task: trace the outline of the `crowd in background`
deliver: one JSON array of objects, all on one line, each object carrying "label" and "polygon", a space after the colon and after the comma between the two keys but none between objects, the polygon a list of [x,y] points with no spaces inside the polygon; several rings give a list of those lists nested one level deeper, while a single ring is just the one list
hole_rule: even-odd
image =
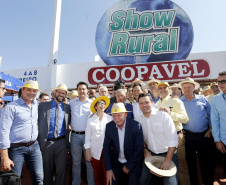
[{"label": "crowd in background", "polygon": [[[203,185],[213,184],[216,159],[225,159],[226,129],[226,70],[219,73],[218,80],[200,89],[200,84],[189,77],[178,83],[170,84],[154,78],[145,83],[139,79],[135,79],[129,86],[123,80],[119,80],[114,83],[113,91],[109,94],[109,89],[103,84],[97,84],[97,89],[89,88],[86,82],[78,82],[76,90],[68,91],[66,84],[60,84],[51,90],[51,97],[46,93],[40,93],[37,103],[36,96],[39,90],[37,82],[28,80],[21,89],[20,98],[4,107],[1,113],[0,126],[1,172],[12,169],[20,176],[24,159],[29,166],[34,184],[46,184],[51,185],[55,181],[57,185],[66,184],[66,180],[68,161],[68,150],[71,158],[71,181],[73,185],[81,183],[81,176],[85,175],[89,185],[122,184],[146,185],[151,184],[178,185],[198,185],[200,180],[197,175],[198,171],[197,167],[199,163]],[[163,156],[164,160],[160,168],[164,170],[169,170],[171,161],[176,165],[178,170],[176,174],[170,177],[159,178],[151,173],[149,169],[144,163],[144,159],[151,156]],[[0,99],[4,96],[5,91],[4,80],[0,80]],[[85,165],[86,171],[82,170],[82,164]],[[226,174],[226,160],[224,160],[224,166]]]}]

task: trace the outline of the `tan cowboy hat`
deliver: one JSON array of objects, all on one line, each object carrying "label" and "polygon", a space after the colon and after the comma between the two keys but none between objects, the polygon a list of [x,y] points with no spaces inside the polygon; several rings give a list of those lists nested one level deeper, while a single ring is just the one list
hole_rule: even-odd
[{"label": "tan cowboy hat", "polygon": [[110,102],[110,99],[106,96],[101,96],[99,97],[94,100],[93,101],[90,107],[91,111],[91,112],[96,113],[97,112],[95,108],[96,103],[100,100],[106,101],[105,102],[106,104],[105,109],[109,106]]},{"label": "tan cowboy hat", "polygon": [[211,90],[211,87],[209,85],[204,87],[202,92],[205,92],[207,90]]},{"label": "tan cowboy hat", "polygon": [[187,77],[184,81],[179,82],[178,86],[179,84],[179,88],[182,88],[182,85],[185,83],[191,83],[195,85],[195,89],[198,89],[200,86],[200,84],[196,82],[191,78]]},{"label": "tan cowboy hat", "polygon": [[24,84],[24,86],[17,86],[20,88],[25,88],[23,87],[27,88],[36,89],[34,90],[39,90],[38,83],[37,81],[29,80],[27,80]]},{"label": "tan cowboy hat", "polygon": [[157,84],[161,82],[160,80],[153,78],[152,78],[147,82],[146,83],[146,84],[149,88],[149,84],[153,82],[156,82]]},{"label": "tan cowboy hat", "polygon": [[177,88],[180,88],[178,84],[176,83],[175,83],[171,86],[169,87],[171,88],[175,88],[173,87]]},{"label": "tan cowboy hat", "polygon": [[148,168],[149,168],[151,173],[157,176],[162,177],[169,177],[175,175],[177,171],[177,167],[175,165],[173,161],[171,161],[170,168],[169,170],[164,170],[160,169],[160,168],[162,164],[165,159],[165,157],[161,156],[150,156],[145,158],[145,163]]},{"label": "tan cowboy hat", "polygon": [[136,78],[132,83],[131,81],[131,86],[132,86],[137,83],[141,83],[140,84],[145,83],[138,78]]},{"label": "tan cowboy hat", "polygon": [[68,94],[68,90],[66,85],[62,83],[60,84],[55,88],[51,89],[52,92],[56,90],[62,90],[67,92]]},{"label": "tan cowboy hat", "polygon": [[130,112],[132,111],[127,111],[125,107],[124,103],[114,103],[111,109],[111,113],[108,114],[121,113],[126,112]]},{"label": "tan cowboy hat", "polygon": [[167,83],[169,82],[160,82],[160,84],[159,82],[157,87],[161,86],[162,85],[170,87],[171,86]]},{"label": "tan cowboy hat", "polygon": [[76,90],[72,90],[71,93],[71,95],[76,96],[78,96],[78,92]]},{"label": "tan cowboy hat", "polygon": [[218,82],[214,82],[210,84],[211,89],[212,87],[213,86],[218,86]]}]

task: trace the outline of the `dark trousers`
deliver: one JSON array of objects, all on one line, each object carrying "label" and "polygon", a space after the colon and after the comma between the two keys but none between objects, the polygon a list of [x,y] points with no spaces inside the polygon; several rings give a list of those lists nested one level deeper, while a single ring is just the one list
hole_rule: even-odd
[{"label": "dark trousers", "polygon": [[42,154],[43,158],[44,176],[44,184],[47,185],[53,185],[53,174],[55,170],[56,172],[56,185],[61,185],[66,184],[67,161],[68,154],[67,150],[66,139],[61,139],[57,141],[47,141],[43,149]]},{"label": "dark trousers", "polygon": [[197,168],[197,153],[198,155],[199,165],[201,170],[202,180],[204,185],[213,185],[214,179],[214,166],[215,168],[214,159],[214,150],[215,146],[212,138],[210,138],[204,137],[206,133],[198,133],[200,134],[190,133],[186,132],[185,141],[185,147],[186,159],[188,167],[191,185],[199,185],[199,182],[197,174],[198,169]]},{"label": "dark trousers", "polygon": [[123,181],[120,185],[122,184],[123,185],[137,185],[139,184],[139,180],[140,174],[132,171],[130,171],[128,175],[123,172],[122,168],[123,168],[125,164],[121,163],[118,161],[116,165],[113,168],[113,172],[116,180],[112,180],[112,185],[119,185],[119,178]]}]

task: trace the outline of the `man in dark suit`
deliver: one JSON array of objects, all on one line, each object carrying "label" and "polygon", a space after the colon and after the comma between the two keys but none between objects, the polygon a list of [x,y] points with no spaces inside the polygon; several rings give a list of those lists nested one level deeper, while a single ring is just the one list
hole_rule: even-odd
[{"label": "man in dark suit", "polygon": [[104,159],[106,171],[107,179],[107,184],[114,185],[118,184],[118,181],[121,174],[128,174],[128,182],[122,184],[136,185],[139,184],[139,178],[141,171],[143,160],[144,140],[141,126],[138,122],[131,119],[127,118],[127,111],[123,103],[115,103],[112,107],[111,112],[113,120],[106,125],[104,145],[103,148]]},{"label": "man in dark suit", "polygon": [[46,102],[40,103],[38,110],[38,124],[39,132],[38,139],[43,158],[44,174],[44,184],[49,185],[53,185],[53,175],[54,169],[56,172],[56,185],[61,185],[66,183],[67,159],[67,149],[69,146],[69,126],[71,117],[70,112],[70,106],[62,102],[65,97],[66,97],[67,93],[67,87],[65,84],[61,84],[52,90],[54,94],[54,99],[50,102]]}]

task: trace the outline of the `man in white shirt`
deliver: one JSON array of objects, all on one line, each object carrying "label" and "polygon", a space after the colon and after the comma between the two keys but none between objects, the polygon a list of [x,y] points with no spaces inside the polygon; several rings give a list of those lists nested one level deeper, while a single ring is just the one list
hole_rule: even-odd
[{"label": "man in white shirt", "polygon": [[[165,158],[161,166],[161,170],[169,170],[171,161],[173,161],[178,168],[178,161],[177,157],[176,148],[178,145],[178,139],[176,130],[172,119],[169,114],[163,111],[160,111],[153,107],[152,106],[153,102],[151,96],[147,93],[145,94],[140,94],[138,100],[140,108],[143,114],[138,117],[137,121],[141,123],[143,131],[144,137],[144,158],[151,156],[164,156]],[[153,176],[147,166],[143,163],[142,171],[140,180],[140,184],[145,185],[149,185]],[[169,177],[163,177],[164,185],[178,185],[177,173],[173,176]]]},{"label": "man in white shirt", "polygon": [[[91,114],[90,106],[92,102],[87,96],[88,92],[88,85],[84,82],[79,82],[77,85],[77,89],[79,97],[75,99],[70,102],[71,112],[71,127],[72,131],[71,136],[71,145],[72,167],[72,174],[73,178],[72,181],[72,185],[80,185],[81,181],[81,166],[82,150],[83,150],[85,155],[85,150],[83,146],[85,142],[85,131],[88,119]],[[87,177],[88,183],[89,185],[93,185],[95,184],[94,179],[94,172],[91,163],[86,161],[87,173]]]}]

